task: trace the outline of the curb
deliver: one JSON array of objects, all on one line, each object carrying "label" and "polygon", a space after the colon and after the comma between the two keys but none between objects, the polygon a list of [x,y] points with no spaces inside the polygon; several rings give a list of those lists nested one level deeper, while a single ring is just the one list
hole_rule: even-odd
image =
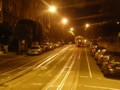
[{"label": "curb", "polygon": [[[11,55],[10,59],[9,57],[7,58],[0,58],[0,64],[2,64],[6,62],[18,59],[25,57],[27,55],[17,55],[15,56]],[[6,56],[7,56],[7,55],[6,54]]]}]

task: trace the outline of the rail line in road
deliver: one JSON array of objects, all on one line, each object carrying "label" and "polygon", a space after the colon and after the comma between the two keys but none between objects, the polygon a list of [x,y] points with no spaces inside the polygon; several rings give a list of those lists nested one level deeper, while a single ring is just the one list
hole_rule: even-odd
[{"label": "rail line in road", "polygon": [[[61,71],[59,73],[47,86],[42,89],[45,90],[61,90],[64,86],[68,80],[67,81],[68,77],[69,77],[74,65],[75,65],[76,60],[75,60],[77,57],[76,53],[75,53],[76,49],[75,51],[73,53],[72,51],[71,57],[70,55],[69,59],[66,60],[68,60],[65,64]],[[73,87],[74,89],[74,85],[75,83],[73,82],[76,82],[76,78],[78,70],[79,65],[78,67],[77,65],[77,70],[75,72],[74,76],[72,76],[72,77],[71,85],[68,87],[72,89],[70,90],[72,90]],[[78,61],[80,59],[80,55],[78,55],[78,60],[77,58]],[[75,49],[75,47],[73,48]],[[79,48],[76,48],[77,49]]]},{"label": "rail line in road", "polygon": [[[79,73],[81,60],[81,55],[82,51],[81,53],[80,48],[77,48],[76,53],[74,56],[74,59],[73,59],[75,63],[74,64],[73,69],[72,67],[71,73],[67,79],[65,84],[64,85],[63,89],[66,90],[67,89],[72,90],[76,90],[78,85],[78,83],[80,72]],[[71,82],[71,83],[70,84],[70,82]]]},{"label": "rail line in road", "polygon": [[[70,63],[70,61],[72,58],[73,57],[73,54],[70,57],[70,59],[65,63],[64,67],[62,69],[59,74],[55,78],[52,82],[50,82],[50,84],[45,88],[45,90],[47,90],[50,89],[51,87],[54,86],[57,81],[61,77],[66,68],[67,68],[68,64]],[[44,90],[44,89],[43,90]]]},{"label": "rail line in road", "polygon": [[[4,85],[4,83],[6,83],[17,78],[18,77],[19,77],[31,71],[31,70],[35,70],[39,68],[44,64],[48,62],[55,57],[61,54],[61,53],[65,53],[63,52],[68,48],[70,47],[67,47],[65,48],[59,52],[60,53],[54,54],[54,53],[48,56],[44,59],[35,64],[32,65],[32,66],[25,68],[23,67],[25,67],[37,60],[41,59],[43,57],[39,57],[33,58],[35,59],[30,62],[21,66],[21,65],[14,69],[5,73],[0,74],[2,75],[6,75],[4,76],[9,75],[8,77],[4,77],[3,79],[3,76],[0,82],[0,85]],[[25,69],[22,69],[23,68]]]},{"label": "rail line in road", "polygon": [[85,52],[87,61],[88,67],[90,78],[92,78],[92,75],[90,66],[88,57],[87,52],[85,47]]},{"label": "rail line in road", "polygon": [[[52,51],[51,54],[52,56],[49,55],[41,60],[43,62],[36,64],[36,66],[32,71],[26,74],[21,77],[11,81],[3,85],[8,85],[9,90],[107,90],[105,89],[112,90],[119,90],[119,82],[116,82],[119,80],[113,80],[104,78],[98,68],[94,60],[93,61],[91,56],[87,53],[89,52],[87,48],[78,48],[72,45],[68,48],[60,50],[60,49],[56,52]],[[108,82],[111,85],[107,85]],[[2,89],[0,89],[0,90],[4,90]],[[97,78],[99,77],[100,79]],[[7,90],[6,88],[5,90]],[[54,56],[55,55],[57,56]],[[48,57],[50,58],[47,58]],[[44,68],[45,67],[47,68]],[[85,77],[82,77],[83,76]],[[112,84],[113,83],[115,84]]]},{"label": "rail line in road", "polygon": [[[36,70],[36,68],[33,72],[29,73],[20,79],[19,79],[16,81],[9,82],[8,85],[11,85],[11,88],[13,88],[18,85],[28,80],[33,77],[37,76],[38,72],[42,71],[41,70],[40,68],[41,68],[40,66],[39,69]],[[49,75],[47,74],[53,71],[52,69],[55,68],[54,65],[51,69],[44,73],[45,74]],[[60,61],[61,61],[65,58],[63,57],[67,57],[66,56],[62,57],[62,59],[58,62],[56,64],[56,66],[59,62],[60,64]],[[65,53],[68,55],[69,53],[67,51],[63,53],[62,54],[66,54]],[[59,55],[55,57],[56,58],[57,57],[61,57]],[[46,65],[45,62],[42,66]],[[38,85],[41,85],[39,82]],[[69,48],[69,47],[68,46],[68,48]],[[66,49],[67,49],[67,48],[66,47]],[[52,60],[52,59],[51,58],[51,60]],[[49,61],[48,60],[48,62],[49,62]],[[47,62],[46,61],[46,63],[47,63]],[[26,77],[27,77],[27,78],[26,79]],[[33,82],[33,84],[34,84],[34,83]],[[15,90],[16,90],[16,89],[15,88]],[[60,55],[61,55],[61,54],[60,54]],[[54,59],[54,58],[53,58],[53,59]]]}]

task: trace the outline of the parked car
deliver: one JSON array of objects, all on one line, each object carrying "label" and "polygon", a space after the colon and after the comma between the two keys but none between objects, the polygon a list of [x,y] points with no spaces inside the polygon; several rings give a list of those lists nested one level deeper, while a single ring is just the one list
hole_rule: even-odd
[{"label": "parked car", "polygon": [[104,58],[102,63],[101,70],[103,72],[104,76],[113,75],[115,75],[120,76],[120,53],[119,52],[115,52],[115,53],[105,57]]},{"label": "parked car", "polygon": [[62,43],[58,41],[59,42],[55,42],[54,45],[54,47],[57,48],[63,45],[62,44]]},{"label": "parked car", "polygon": [[99,45],[94,45],[90,47],[91,55],[94,56],[96,50],[98,46]]},{"label": "parked car", "polygon": [[49,44],[48,42],[49,50],[53,50],[55,48],[54,44],[50,42]]},{"label": "parked car", "polygon": [[105,77],[106,76],[110,76],[111,74],[111,76],[115,75],[116,76],[120,76],[120,62],[118,63],[114,63],[116,62],[112,63],[108,63],[103,65],[105,66],[102,66],[102,71]]},{"label": "parked car", "polygon": [[91,50],[92,48],[93,50],[94,46],[98,46],[97,42],[90,42],[89,46]]},{"label": "parked car", "polygon": [[48,51],[48,45],[45,43],[41,43],[39,44],[42,49],[42,51],[43,53],[47,51]]},{"label": "parked car", "polygon": [[106,48],[102,47],[98,47],[95,51],[94,57],[96,61],[100,60],[103,55],[106,51]]},{"label": "parked car", "polygon": [[101,58],[97,60],[97,63],[100,67],[102,64],[103,63],[109,61],[109,59],[113,60],[112,59],[111,55],[115,52],[109,51],[107,51],[105,52],[101,55]]},{"label": "parked car", "polygon": [[38,55],[42,53],[42,48],[38,45],[36,46],[32,46],[28,49],[27,54],[30,55]]}]

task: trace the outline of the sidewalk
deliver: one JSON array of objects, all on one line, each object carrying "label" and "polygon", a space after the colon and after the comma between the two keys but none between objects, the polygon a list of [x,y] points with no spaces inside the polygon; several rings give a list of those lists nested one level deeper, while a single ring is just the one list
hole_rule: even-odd
[{"label": "sidewalk", "polygon": [[11,52],[3,53],[5,52],[0,52],[0,64],[6,62],[10,60],[14,60],[27,56],[25,54],[19,55],[18,56],[15,52]]}]

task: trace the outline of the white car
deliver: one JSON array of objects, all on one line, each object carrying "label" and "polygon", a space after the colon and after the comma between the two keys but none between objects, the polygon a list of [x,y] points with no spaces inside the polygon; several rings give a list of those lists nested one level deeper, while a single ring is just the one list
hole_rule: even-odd
[{"label": "white car", "polygon": [[42,53],[42,49],[39,45],[37,46],[33,46],[28,49],[27,54],[30,55],[38,55]]}]

